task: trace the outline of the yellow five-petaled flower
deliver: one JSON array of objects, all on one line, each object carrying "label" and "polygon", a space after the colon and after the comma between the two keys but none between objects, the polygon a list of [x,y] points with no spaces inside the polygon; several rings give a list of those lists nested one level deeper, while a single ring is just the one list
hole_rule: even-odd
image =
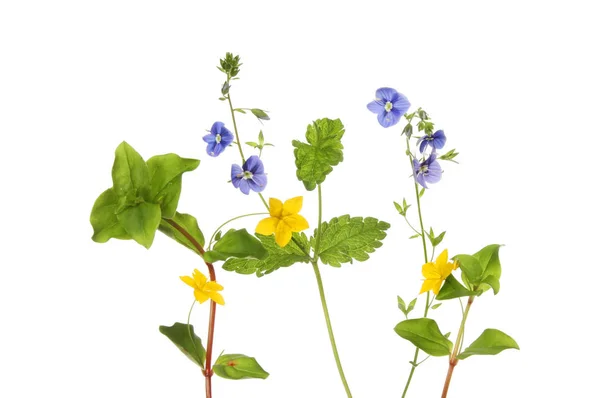
[{"label": "yellow five-petaled flower", "polygon": [[209,299],[211,299],[220,305],[224,305],[224,300],[222,296],[218,291],[223,290],[223,286],[214,281],[208,281],[206,276],[197,269],[194,269],[192,276],[181,276],[180,279],[190,287],[194,288],[194,296],[199,303],[203,303]]},{"label": "yellow five-petaled flower", "polygon": [[279,200],[271,197],[269,201],[270,210],[270,217],[264,219],[260,221],[256,228],[256,233],[264,235],[270,235],[275,233],[275,241],[281,247],[287,246],[292,237],[292,232],[299,232],[309,228],[307,220],[302,216],[298,214],[302,207],[303,198],[300,196],[286,200],[284,204]]},{"label": "yellow five-petaled flower", "polygon": [[437,258],[435,262],[428,262],[422,266],[422,275],[426,278],[423,283],[421,290],[419,294],[432,290],[437,296],[443,282],[458,266],[457,262],[448,262],[448,252],[446,248]]}]

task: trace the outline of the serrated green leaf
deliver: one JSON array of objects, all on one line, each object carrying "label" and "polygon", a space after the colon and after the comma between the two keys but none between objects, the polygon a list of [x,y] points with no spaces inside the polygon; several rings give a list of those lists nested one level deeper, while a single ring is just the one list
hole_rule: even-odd
[{"label": "serrated green leaf", "polygon": [[446,279],[442,287],[436,297],[437,300],[446,300],[460,297],[473,296],[477,295],[477,292],[472,291],[466,288],[451,274]]},{"label": "serrated green leaf", "polygon": [[189,325],[189,330],[187,324],[179,323],[174,323],[171,327],[163,326],[159,326],[159,331],[170,339],[182,353],[184,353],[188,358],[199,366],[204,370],[204,365],[206,354],[200,338],[194,333],[193,325]]},{"label": "serrated green leaf", "polygon": [[[203,247],[205,243],[204,237],[198,225],[196,218],[188,214],[176,212],[174,216],[170,220],[174,222],[184,229],[189,234]],[[200,255],[201,255],[200,251],[178,230],[166,220],[162,219],[159,226],[159,231]]]},{"label": "serrated green leaf", "polygon": [[161,220],[161,214],[160,205],[152,203],[143,202],[135,206],[127,208],[117,215],[118,220],[125,230],[136,242],[149,249],[152,245],[156,230],[157,230]]},{"label": "serrated green leaf", "polygon": [[162,214],[162,218],[170,218],[174,216],[176,211],[181,191],[183,173],[194,170],[198,167],[200,161],[196,159],[190,159],[182,158],[175,154],[171,153],[151,157],[147,162],[150,178],[151,192],[150,190],[151,202],[160,204]]},{"label": "serrated green leaf", "polygon": [[339,119],[332,120],[325,118],[316,121],[307,127],[306,138],[308,143],[304,143],[297,140],[293,140],[295,162],[297,169],[296,174],[298,179],[303,182],[307,190],[311,191],[315,189],[316,185],[322,183],[326,177],[333,169],[333,167],[343,161],[343,156],[341,139],[344,133],[344,127]]},{"label": "serrated green leaf", "polygon": [[267,257],[268,253],[263,246],[260,240],[250,234],[244,229],[237,230],[231,229],[223,235],[221,239],[215,244],[211,250],[204,253],[204,260],[208,262],[224,261],[231,257],[240,258],[248,258],[263,259]]},{"label": "serrated green leaf", "polygon": [[457,356],[458,359],[464,359],[472,355],[495,355],[504,350],[509,349],[520,349],[515,340],[511,337],[497,329],[486,329],[473,343]]},{"label": "serrated green leaf", "polygon": [[227,354],[219,356],[217,359],[213,367],[214,373],[223,378],[235,380],[254,378],[266,379],[269,375],[258,363],[255,358],[240,354]]},{"label": "serrated green leaf", "polygon": [[[318,256],[324,264],[328,264],[337,267],[344,263],[352,262],[353,260],[364,261],[370,258],[368,254],[373,252],[382,245],[382,241],[386,236],[385,232],[391,225],[371,217],[350,217],[349,214],[334,218],[328,222],[324,222],[321,226],[321,239]],[[311,246],[315,250],[316,243],[316,239],[311,237]]]},{"label": "serrated green leaf", "polygon": [[150,183],[150,178],[148,168],[145,162],[138,152],[130,146],[127,142],[123,141],[115,151],[115,158],[112,169],[112,176],[114,193],[120,197],[142,198],[149,201]]},{"label": "serrated green leaf", "polygon": [[396,325],[394,329],[398,335],[411,342],[417,347],[432,356],[443,356],[450,355],[452,349],[453,343],[441,333],[437,324],[433,319],[427,318],[420,318],[418,319],[412,319],[403,321]]},{"label": "serrated green leaf", "polygon": [[306,253],[309,249],[309,243],[305,233],[293,233],[293,239],[283,248],[278,245],[275,241],[274,235],[267,236],[258,234],[256,235],[268,253],[267,257],[261,260],[245,258],[244,259],[232,258],[228,259],[223,265],[223,270],[232,271],[242,274],[255,274],[260,277],[270,273],[282,267],[288,267],[296,263],[308,263],[311,259]]},{"label": "serrated green leaf", "polygon": [[92,238],[96,243],[103,243],[112,238],[127,240],[132,239],[119,222],[116,213],[119,198],[114,192],[113,188],[109,188],[102,193],[96,200],[93,206],[90,217],[90,222],[94,231]]}]

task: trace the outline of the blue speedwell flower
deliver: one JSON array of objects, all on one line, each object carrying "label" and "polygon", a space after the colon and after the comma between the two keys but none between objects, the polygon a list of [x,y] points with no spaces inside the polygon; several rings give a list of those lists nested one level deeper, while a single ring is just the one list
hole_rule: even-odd
[{"label": "blue speedwell flower", "polygon": [[445,134],[443,130],[437,130],[434,134],[430,135],[426,135],[418,140],[417,144],[420,145],[419,149],[422,154],[428,145],[432,147],[434,152],[437,149],[442,149],[445,144],[446,140]]},{"label": "blue speedwell flower", "polygon": [[256,192],[260,192],[263,191],[267,183],[267,177],[264,171],[264,167],[262,162],[258,156],[254,155],[249,157],[241,168],[237,165],[232,165],[231,172],[231,180],[234,186],[235,187],[240,189],[244,194],[249,195],[250,189]]},{"label": "blue speedwell flower", "polygon": [[436,159],[437,155],[433,153],[425,160],[423,162],[419,162],[417,159],[413,159],[413,168],[414,176],[416,180],[419,184],[425,188],[428,188],[426,183],[435,183],[441,180],[442,170],[440,165]]},{"label": "blue speedwell flower", "polygon": [[234,138],[233,134],[226,128],[224,127],[224,123],[216,121],[211,128],[210,134],[205,135],[203,139],[207,144],[207,152],[209,156],[216,157],[225,150],[225,148],[233,142]]},{"label": "blue speedwell flower", "polygon": [[368,104],[367,107],[370,111],[377,114],[379,123],[385,128],[393,126],[398,123],[401,118],[408,110],[410,106],[410,103],[406,97],[392,88],[384,88],[377,89],[376,94],[376,99]]}]

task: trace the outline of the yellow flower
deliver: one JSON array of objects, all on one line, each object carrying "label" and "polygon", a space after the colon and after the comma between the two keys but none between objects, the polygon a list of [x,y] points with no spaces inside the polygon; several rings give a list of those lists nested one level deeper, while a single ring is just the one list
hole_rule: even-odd
[{"label": "yellow flower", "polygon": [[298,214],[302,207],[303,198],[300,196],[285,201],[283,204],[280,200],[271,197],[269,201],[270,209],[270,217],[261,220],[258,224],[255,231],[260,234],[265,235],[270,235],[274,233],[276,242],[280,247],[286,246],[292,238],[292,232],[299,232],[308,228],[308,223],[304,217]]},{"label": "yellow flower", "polygon": [[196,269],[194,269],[192,277],[188,276],[181,276],[180,279],[190,287],[194,288],[194,296],[199,303],[203,303],[209,299],[209,298],[221,305],[224,305],[224,300],[222,296],[218,291],[223,290],[223,286],[214,281],[208,281],[206,276]]},{"label": "yellow flower", "polygon": [[437,296],[443,282],[458,266],[458,262],[448,262],[448,252],[446,248],[436,259],[435,263],[431,262],[427,263],[422,266],[422,273],[425,278],[421,290],[419,294],[432,290]]}]

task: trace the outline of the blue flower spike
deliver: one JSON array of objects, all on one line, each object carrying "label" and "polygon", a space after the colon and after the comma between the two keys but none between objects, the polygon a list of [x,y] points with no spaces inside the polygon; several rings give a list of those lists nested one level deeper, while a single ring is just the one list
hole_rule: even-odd
[{"label": "blue flower spike", "polygon": [[367,107],[370,111],[377,114],[380,125],[386,128],[396,125],[400,120],[403,115],[407,112],[410,107],[410,103],[404,95],[392,88],[383,87],[377,90],[376,93],[376,99],[368,104]]}]

